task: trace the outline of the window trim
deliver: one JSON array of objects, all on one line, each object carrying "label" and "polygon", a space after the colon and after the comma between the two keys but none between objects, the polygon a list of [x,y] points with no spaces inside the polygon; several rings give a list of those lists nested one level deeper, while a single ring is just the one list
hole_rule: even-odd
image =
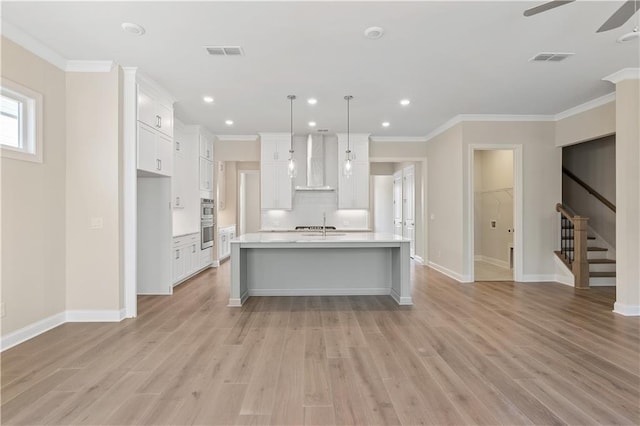
[{"label": "window trim", "polygon": [[1,145],[1,157],[25,161],[43,163],[43,96],[37,92],[5,78],[0,81],[0,90],[3,95],[22,102],[22,126],[21,130],[23,139],[23,148],[17,148]]}]

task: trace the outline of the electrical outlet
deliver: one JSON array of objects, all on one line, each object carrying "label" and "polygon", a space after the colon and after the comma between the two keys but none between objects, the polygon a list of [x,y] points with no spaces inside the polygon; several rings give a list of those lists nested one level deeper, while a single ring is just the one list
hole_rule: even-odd
[{"label": "electrical outlet", "polygon": [[5,302],[0,302],[0,317],[4,317],[5,315]]}]

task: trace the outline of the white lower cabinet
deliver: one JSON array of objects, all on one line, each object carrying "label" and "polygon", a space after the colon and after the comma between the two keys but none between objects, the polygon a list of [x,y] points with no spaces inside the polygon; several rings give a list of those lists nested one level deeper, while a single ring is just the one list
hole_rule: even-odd
[{"label": "white lower cabinet", "polygon": [[172,280],[174,286],[178,284],[212,262],[203,265],[203,258],[201,253],[207,250],[200,250],[200,237],[198,233],[195,233],[173,238],[172,267],[173,267]]},{"label": "white lower cabinet", "polygon": [[230,241],[236,237],[236,225],[231,226],[218,229],[218,260],[220,261],[229,257],[231,252],[230,247]]}]

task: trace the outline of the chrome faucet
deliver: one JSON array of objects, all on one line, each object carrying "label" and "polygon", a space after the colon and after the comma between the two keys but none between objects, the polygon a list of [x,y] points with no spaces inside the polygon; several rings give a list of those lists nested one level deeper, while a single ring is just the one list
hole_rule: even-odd
[{"label": "chrome faucet", "polygon": [[323,226],[322,228],[323,238],[326,238],[326,212],[323,212]]}]

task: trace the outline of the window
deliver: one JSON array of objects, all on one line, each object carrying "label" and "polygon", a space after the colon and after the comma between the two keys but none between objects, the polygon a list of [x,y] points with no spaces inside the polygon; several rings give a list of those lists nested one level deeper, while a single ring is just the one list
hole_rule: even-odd
[{"label": "window", "polygon": [[2,149],[2,157],[35,162],[42,162],[42,95],[9,80],[2,79],[0,90],[0,145]]}]

